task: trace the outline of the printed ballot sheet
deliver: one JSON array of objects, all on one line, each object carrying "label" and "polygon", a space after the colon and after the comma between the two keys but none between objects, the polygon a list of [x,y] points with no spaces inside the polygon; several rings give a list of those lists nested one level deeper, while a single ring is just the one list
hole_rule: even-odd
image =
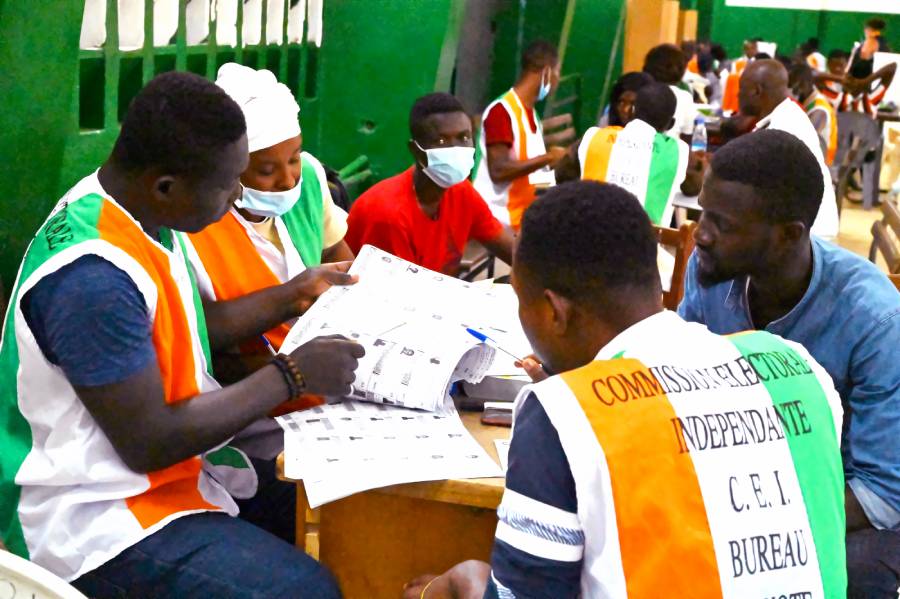
[{"label": "printed ballot sheet", "polygon": [[303,481],[310,506],[314,508],[324,504],[365,490],[403,483],[460,478],[476,478],[502,476],[502,470],[468,432],[448,397],[438,414],[350,400],[293,413],[276,418],[285,432],[284,473],[289,478]]},{"label": "printed ballot sheet", "polygon": [[466,282],[426,269],[367,245],[363,247],[349,271],[360,276],[356,285],[329,288],[294,325],[281,350],[287,352],[318,336],[341,334],[365,346],[366,356],[360,360],[352,395],[359,400],[433,411],[441,410],[453,382],[461,380],[478,383],[488,374],[514,374],[513,358],[498,358],[496,348],[477,340],[466,331],[467,326],[483,332],[500,347],[513,347],[525,355],[530,351],[518,321],[515,294],[505,286],[490,287]]}]

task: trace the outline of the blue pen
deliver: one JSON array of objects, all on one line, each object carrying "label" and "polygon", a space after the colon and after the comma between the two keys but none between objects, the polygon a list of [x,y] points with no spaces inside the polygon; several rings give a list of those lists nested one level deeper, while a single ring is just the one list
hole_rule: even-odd
[{"label": "blue pen", "polygon": [[277,353],[274,349],[272,345],[265,335],[261,335],[261,338],[264,344],[272,355],[276,357]]},{"label": "blue pen", "polygon": [[522,359],[498,345],[495,340],[480,332],[474,329],[466,327],[466,330],[468,333],[483,343],[490,341],[492,346],[496,348],[514,358],[517,362],[522,362]]}]

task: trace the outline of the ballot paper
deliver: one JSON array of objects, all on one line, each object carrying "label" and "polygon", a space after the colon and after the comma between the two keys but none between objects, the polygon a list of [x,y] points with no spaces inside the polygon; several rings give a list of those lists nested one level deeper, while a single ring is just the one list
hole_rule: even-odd
[{"label": "ballot paper", "polygon": [[303,480],[309,503],[312,508],[362,491],[396,484],[437,480],[502,476],[502,470],[468,432],[449,399],[439,414],[348,400],[282,416],[276,419],[285,431],[284,473],[289,479]]},{"label": "ballot paper", "polygon": [[[463,380],[477,384],[488,374],[515,374],[512,357],[497,360],[498,353],[492,343],[505,348],[509,345],[525,355],[530,351],[518,321],[515,294],[504,286],[483,286],[459,280],[418,266],[366,244],[361,250],[349,272],[360,277],[355,285],[332,287],[322,295],[292,328],[281,349],[286,353],[318,336],[341,334],[365,346],[366,356],[360,360],[351,396],[359,400],[433,411],[441,410],[453,382]],[[466,331],[467,326],[482,331],[494,341],[481,343]]]}]

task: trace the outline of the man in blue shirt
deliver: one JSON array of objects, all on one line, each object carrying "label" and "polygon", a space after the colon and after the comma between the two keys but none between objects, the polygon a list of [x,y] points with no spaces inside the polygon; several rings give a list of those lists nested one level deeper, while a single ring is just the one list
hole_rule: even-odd
[{"label": "man in blue shirt", "polygon": [[740,137],[717,152],[700,197],[703,213],[695,233],[696,249],[688,265],[684,298],[677,312],[687,320],[703,323],[714,333],[725,334],[760,328],[802,344],[831,376],[841,396],[845,413],[842,446],[846,479],[847,551],[850,596],[896,596],[900,574],[900,364],[897,359],[900,342],[900,296],[879,269],[852,253],[810,236],[809,230],[818,211],[824,183],[817,162],[805,145],[789,134],[771,129]]}]

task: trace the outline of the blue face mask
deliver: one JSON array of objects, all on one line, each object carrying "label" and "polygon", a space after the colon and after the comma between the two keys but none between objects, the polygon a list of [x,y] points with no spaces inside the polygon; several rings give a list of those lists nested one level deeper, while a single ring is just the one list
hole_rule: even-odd
[{"label": "blue face mask", "polygon": [[242,197],[235,202],[235,206],[258,216],[268,218],[281,216],[290,210],[299,199],[302,181],[301,176],[294,188],[286,191],[274,192],[261,191],[244,186]]},{"label": "blue face mask", "polygon": [[545,83],[544,81],[543,73],[540,87],[537,99],[538,101],[542,101],[549,95],[551,87],[550,79],[553,77],[548,77],[548,79]]},{"label": "blue face mask", "polygon": [[418,143],[414,141],[417,147],[426,154],[428,163],[423,169],[424,173],[440,187],[447,188],[460,183],[468,177],[474,165],[474,147],[457,146],[426,149],[421,147]]}]

